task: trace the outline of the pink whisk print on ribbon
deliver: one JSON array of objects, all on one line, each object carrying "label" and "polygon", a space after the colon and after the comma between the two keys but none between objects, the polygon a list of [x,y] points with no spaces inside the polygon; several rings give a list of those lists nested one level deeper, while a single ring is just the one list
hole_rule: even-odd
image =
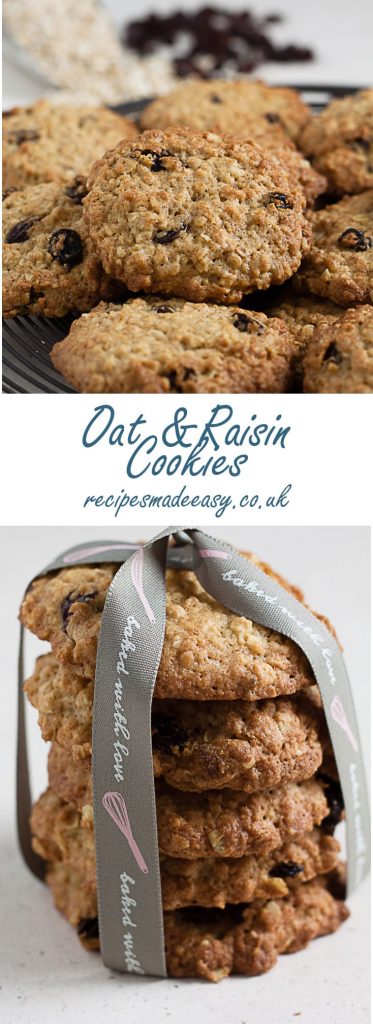
[{"label": "pink whisk print on ribbon", "polygon": [[113,543],[112,545],[105,545],[82,548],[68,554],[64,556],[63,561],[67,563],[76,562],[82,557],[87,557],[105,552],[109,552],[114,548],[119,548],[135,550],[139,547],[135,544],[117,544]]},{"label": "pink whisk print on ribbon", "polygon": [[229,556],[228,552],[221,551],[213,549],[200,549],[199,552],[200,557],[205,558],[203,559],[210,558],[214,558],[227,559]]},{"label": "pink whisk print on ribbon", "polygon": [[134,857],[140,869],[144,874],[148,874],[148,868],[136,842],[133,836],[126,805],[123,797],[118,792],[107,792],[102,799],[103,806],[118,828],[127,840]]},{"label": "pink whisk print on ribbon", "polygon": [[155,623],[155,617],[144,592],[142,579],[143,569],[143,550],[141,547],[134,556],[131,563],[131,578],[151,625]]},{"label": "pink whisk print on ribbon", "polygon": [[345,713],[341,700],[336,696],[331,703],[331,714],[336,723],[344,730],[354,750],[358,753],[358,744],[352,732]]}]

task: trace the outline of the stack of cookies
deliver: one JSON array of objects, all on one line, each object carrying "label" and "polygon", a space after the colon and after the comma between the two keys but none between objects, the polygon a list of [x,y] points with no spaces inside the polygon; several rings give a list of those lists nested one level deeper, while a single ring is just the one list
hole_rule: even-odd
[{"label": "stack of cookies", "polygon": [[75,389],[86,392],[231,393],[306,391],[372,392],[373,388],[373,164],[373,89],[333,102],[315,118],[296,90],[270,87],[260,81],[189,81],[145,107],[138,126],[110,111],[80,108],[53,107],[47,103],[8,112],[5,119],[4,306],[6,316],[28,313],[56,316],[83,314],[74,320],[68,337],[53,347],[52,362]]},{"label": "stack of cookies", "polygon": [[[215,981],[231,973],[258,975],[274,965],[279,953],[299,951],[313,938],[334,931],[348,915],[343,899],[343,879],[334,830],[343,813],[341,794],[318,690],[309,664],[302,651],[286,637],[228,611],[205,592],[191,571],[167,570],[167,619],[164,645],[156,683],[152,717],[153,753],[167,966],[169,976],[198,976]],[[65,568],[35,581],[23,601],[20,616],[25,626],[51,645],[51,651],[37,660],[33,675],[25,685],[26,694],[38,711],[42,737],[51,743],[49,758],[49,787],[34,806],[31,820],[34,848],[47,862],[46,878],[58,907],[76,929],[84,946],[99,949],[91,770],[92,711],[97,644],[105,596],[118,566],[108,565]],[[261,563],[255,563],[299,598],[303,596]]]}]

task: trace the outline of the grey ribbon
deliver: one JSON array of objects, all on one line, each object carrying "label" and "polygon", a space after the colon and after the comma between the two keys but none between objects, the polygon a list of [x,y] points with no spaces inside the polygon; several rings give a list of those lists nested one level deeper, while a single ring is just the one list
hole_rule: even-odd
[{"label": "grey ribbon", "polygon": [[[144,547],[101,541],[72,548],[46,567],[44,573],[71,565],[118,561],[122,563],[108,591],[102,616],[97,658],[93,720],[93,789],[101,956],[109,967],[132,973],[166,975],[151,736],[151,702],[163,644],[165,624],[165,565],[192,569],[207,592],[232,611],[288,636],[303,650],[311,664],[319,686],[339,772],[346,809],[349,894],[358,886],[369,870],[369,812],[362,755],[350,685],[340,648],[327,627],[280,585],[224,543],[196,529],[181,531],[169,528]],[[43,865],[32,851],[28,821],[30,803],[24,718],[20,709],[18,759],[18,818],[21,849],[31,870],[41,878]],[[21,636],[19,684],[21,706],[23,677]],[[168,549],[168,539],[174,533],[178,546]]]}]

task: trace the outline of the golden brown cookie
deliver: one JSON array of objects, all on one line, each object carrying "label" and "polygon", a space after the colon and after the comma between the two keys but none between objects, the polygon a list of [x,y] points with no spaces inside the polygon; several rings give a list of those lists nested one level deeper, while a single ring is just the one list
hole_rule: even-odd
[{"label": "golden brown cookie", "polygon": [[367,305],[346,311],[340,319],[326,328],[316,330],[304,354],[303,368],[304,391],[314,393],[340,393],[369,394],[373,392],[373,306]]},{"label": "golden brown cookie", "polygon": [[30,107],[17,107],[3,113],[3,185],[5,189],[13,187],[22,189],[27,186],[45,182],[67,181],[76,175],[87,175],[92,163],[106,151],[116,145],[122,138],[133,139],[138,133],[135,125],[126,118],[105,108],[65,106],[55,105],[43,100]]},{"label": "golden brown cookie", "polygon": [[[166,785],[163,780],[156,780],[155,786],[157,807],[159,851],[166,856],[193,859],[201,857],[239,857],[253,853],[266,853],[280,846],[287,838],[311,831],[325,819],[327,834],[332,834],[336,825],[344,814],[338,784],[315,778],[298,783],[289,783],[272,789],[251,794],[230,790],[210,790],[197,793],[189,793]],[[83,827],[93,828],[91,769],[85,762],[75,763],[58,744],[52,743],[48,763],[49,783],[55,794],[81,811]]]},{"label": "golden brown cookie", "polygon": [[327,298],[344,307],[359,303],[373,303],[373,189],[354,196],[348,196],[318,212],[311,215],[312,231],[312,243],[311,248],[293,282],[294,286],[301,290]]},{"label": "golden brown cookie", "polygon": [[13,317],[19,314],[40,314],[53,317],[64,316],[67,312],[89,310],[103,298],[114,298],[119,288],[105,273],[90,240],[86,224],[82,215],[82,200],[86,192],[85,178],[78,177],[65,184],[52,183],[40,184],[9,193],[3,204],[3,316]]},{"label": "golden brown cookie", "polygon": [[[283,845],[266,856],[248,856],[240,858],[202,859],[191,860],[162,857],[160,862],[163,906],[166,911],[190,905],[225,907],[227,903],[250,902],[255,899],[283,898],[296,886],[334,869],[338,860],[339,845],[337,840],[316,828],[310,833],[286,840]],[[96,889],[96,861],[93,831],[83,827],[81,814],[73,807],[48,790],[39,799],[32,809],[31,824],[34,850],[47,861],[52,871],[61,865],[70,867],[70,872],[64,873],[68,889],[72,888],[76,875],[81,880],[75,894],[72,924],[77,924],[87,913],[86,907],[87,895],[91,892],[92,904],[89,916],[97,916]]]},{"label": "golden brown cookie", "polygon": [[208,300],[235,304],[246,293],[284,282],[295,272],[309,247],[310,229],[305,213],[305,197],[293,175],[274,157],[260,147],[225,136],[179,128],[147,131],[134,143],[122,142],[95,164],[89,177],[89,194],[84,203],[84,210],[93,242],[107,272],[123,282],[132,291],[143,291],[181,297],[198,302]]},{"label": "golden brown cookie", "polygon": [[245,80],[230,81],[218,80],[190,80],[180,85],[169,93],[151,102],[142,113],[140,121],[142,129],[166,128],[184,126],[198,130],[220,133],[232,133],[232,127],[237,138],[259,141],[265,146],[267,138],[273,141],[272,148],[286,144],[291,140],[297,141],[301,130],[307,123],[310,117],[310,110],[295,90],[269,86],[262,82]]},{"label": "golden brown cookie", "polygon": [[300,296],[289,294],[284,299],[267,310],[267,315],[282,319],[298,339],[300,351],[304,348],[313,336],[316,329],[327,327],[335,322],[345,312],[344,308],[329,300],[308,295]]},{"label": "golden brown cookie", "polygon": [[101,303],[91,314],[80,318],[73,323],[67,337],[52,348],[51,359],[58,371],[80,392],[117,393],[270,393],[289,391],[293,380],[293,366],[296,347],[293,336],[281,320],[269,321],[265,315],[234,307],[221,306],[153,297],[131,300],[120,306]]},{"label": "golden brown cookie", "polygon": [[[294,889],[283,899],[258,900],[248,905],[230,906],[223,910],[194,907],[164,913],[164,924],[167,970],[170,977],[199,977],[216,982],[230,974],[251,976],[264,973],[274,966],[280,953],[292,953],[304,948],[314,938],[334,932],[349,915],[346,905],[329,891],[327,875],[325,879],[316,879]],[[47,882],[52,890],[56,906],[77,928],[78,935],[84,947],[89,950],[99,949],[98,917],[93,917],[94,901],[88,891],[83,904],[79,888],[81,879],[64,865],[52,865],[47,874]],[[83,907],[87,908],[87,914],[77,922],[75,910],[77,890]]]},{"label": "golden brown cookie", "polygon": [[367,89],[341,99],[333,100],[323,111],[308,122],[301,133],[300,146],[304,153],[312,159],[315,168],[327,177],[331,191],[342,193],[359,193],[373,187],[373,89]]},{"label": "golden brown cookie", "polygon": [[[323,760],[323,715],[306,692],[293,697],[257,702],[235,701],[154,701],[152,716],[153,764],[155,777],[161,777],[177,788],[193,791],[227,788],[252,792],[288,781],[301,781],[312,776]],[[33,676],[26,686],[26,692],[35,693],[34,700],[52,709],[52,713],[42,713],[41,725],[45,724],[44,738],[56,740],[76,762],[83,762],[83,770],[90,770],[92,749],[91,742],[93,688],[91,683],[79,691],[75,707],[71,698],[59,700],[58,693],[53,685],[36,688]],[[43,668],[39,662],[37,672],[43,677]]]},{"label": "golden brown cookie", "polygon": [[[313,673],[303,652],[288,638],[227,610],[204,591],[192,572],[168,569],[165,638],[155,689],[155,696],[202,700],[244,699],[253,700],[293,693],[313,683]],[[94,678],[98,636],[106,594],[118,566],[103,565],[65,568],[35,581],[25,596],[20,613],[22,623],[40,638],[51,643],[55,657],[61,665],[73,667],[77,674],[89,679]],[[254,562],[288,588],[288,584],[264,564],[249,556]],[[297,589],[294,596],[302,597]]]},{"label": "golden brown cookie", "polygon": [[141,116],[141,126],[145,129],[167,129],[173,126],[185,126],[200,131],[210,131],[219,134],[231,134],[234,127],[234,134],[237,139],[258,144],[278,157],[298,180],[310,205],[326,189],[327,181],[296,148],[294,141],[298,138],[301,126],[306,125],[310,117],[309,109],[294,90],[268,86],[263,83],[244,80],[226,82],[220,79],[215,81],[188,81],[170,93],[155,100],[147,106]]},{"label": "golden brown cookie", "polygon": [[306,947],[314,938],[334,932],[349,915],[346,905],[333,897],[324,881],[317,879],[295,889],[285,900],[259,901],[242,908],[208,911],[197,908],[165,913],[165,941],[167,966],[169,974],[176,977],[202,977],[215,982],[232,973],[253,976],[264,973],[273,967],[280,953],[293,953]]}]

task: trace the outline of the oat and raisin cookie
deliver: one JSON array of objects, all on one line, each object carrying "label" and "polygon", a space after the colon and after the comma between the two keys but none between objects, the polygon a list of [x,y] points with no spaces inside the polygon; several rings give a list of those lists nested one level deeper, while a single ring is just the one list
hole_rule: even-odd
[{"label": "oat and raisin cookie", "polygon": [[148,105],[141,116],[141,124],[144,129],[166,129],[174,126],[185,126],[200,131],[209,131],[219,134],[231,134],[233,127],[235,138],[254,143],[275,154],[281,162],[285,163],[298,180],[310,204],[327,189],[327,179],[316,170],[296,147],[295,142],[299,136],[300,130],[309,120],[310,112],[297,93],[291,89],[270,87],[261,82],[243,81],[188,81],[167,95],[159,98]]},{"label": "oat and raisin cookie", "polygon": [[[189,860],[178,858],[161,857],[160,861],[163,909],[170,910],[192,905],[224,907],[228,903],[250,902],[255,899],[284,898],[295,887],[331,870],[336,866],[339,850],[339,842],[316,827],[313,832],[287,839],[281,847],[266,856],[253,855],[240,858],[204,859]],[[73,925],[87,914],[84,908],[88,890],[92,895],[92,916],[97,915],[95,839],[93,831],[83,827],[81,815],[72,805],[62,800],[49,789],[39,799],[32,809],[31,824],[34,850],[47,861],[50,868],[64,865],[71,869],[70,877],[66,875],[66,881],[71,887],[75,874],[80,876],[80,885],[75,897]]]},{"label": "oat and raisin cookie", "polygon": [[295,177],[304,194],[306,201],[308,207],[312,208],[317,198],[325,193],[327,186],[327,181],[325,177],[319,173],[295,146],[280,147],[270,145],[259,137],[252,140],[267,149],[285,166],[289,173]]},{"label": "oat and raisin cookie", "polygon": [[293,380],[293,366],[296,349],[295,338],[280,319],[268,320],[265,315],[236,308],[152,296],[130,300],[123,305],[101,304],[91,313],[74,322],[67,338],[53,347],[51,355],[53,364],[78,391],[105,393],[270,393],[290,391]]},{"label": "oat and raisin cookie", "polygon": [[26,186],[48,181],[67,181],[77,174],[86,175],[94,161],[124,138],[133,139],[138,133],[134,124],[126,118],[105,108],[65,106],[55,105],[43,100],[29,108],[16,107],[3,113],[3,187],[7,189],[14,187],[22,189]]},{"label": "oat and raisin cookie", "polygon": [[[272,789],[251,794],[230,790],[210,790],[197,793],[186,792],[169,786],[162,780],[155,781],[159,848],[161,855],[192,860],[201,857],[241,857],[248,854],[267,853],[281,846],[286,839],[311,831],[325,820],[327,834],[332,834],[336,825],[344,814],[338,784],[316,778],[297,783],[290,782]],[[49,785],[56,795],[82,812],[82,824],[84,828],[93,828],[92,790],[91,770],[84,763],[75,763],[55,742],[51,747],[48,762]]]},{"label": "oat and raisin cookie", "polygon": [[316,169],[327,177],[331,191],[338,193],[359,193],[373,187],[373,89],[367,89],[350,96],[332,101],[321,113],[310,120],[303,129],[300,139],[300,146],[306,156],[311,158]]},{"label": "oat and raisin cookie", "polygon": [[86,192],[85,178],[77,177],[65,185],[54,183],[39,184],[20,191],[11,191],[3,203],[3,316],[13,317],[19,314],[41,314],[53,317],[64,316],[67,312],[89,310],[103,298],[114,298],[119,288],[105,273],[90,240],[86,224],[82,215],[82,199]]},{"label": "oat and raisin cookie", "polygon": [[327,327],[335,322],[345,312],[344,308],[329,300],[309,295],[301,296],[294,294],[288,294],[265,311],[268,316],[282,319],[296,336],[301,350],[308,344],[316,329]]},{"label": "oat and raisin cookie", "polygon": [[[253,700],[293,693],[313,683],[314,677],[308,661],[298,646],[283,635],[231,612],[220,604],[204,590],[192,572],[168,569],[166,576],[167,590],[165,639],[155,687],[155,696],[202,700],[244,699]],[[100,566],[73,566],[36,579],[25,596],[20,611],[21,622],[41,639],[49,641],[60,665],[74,669],[78,674],[88,679],[94,679],[98,637],[106,594],[118,566],[104,564]],[[267,565],[248,555],[248,573],[250,573],[250,560],[292,592],[298,599],[302,599],[301,591],[292,588]]]},{"label": "oat and raisin cookie", "polygon": [[293,283],[299,290],[325,297],[342,306],[350,306],[356,303],[373,303],[373,189],[354,196],[348,196],[318,212],[311,215],[312,229],[312,244]]},{"label": "oat and raisin cookie", "polygon": [[184,126],[198,130],[230,134],[233,126],[237,138],[250,139],[252,133],[252,141],[261,141],[264,146],[266,138],[281,146],[298,139],[301,131],[310,119],[310,110],[295,90],[279,87],[271,87],[262,82],[245,80],[229,81],[219,79],[210,81],[193,80],[187,81],[169,93],[156,99],[147,106],[141,115],[141,125],[142,129],[166,128]]},{"label": "oat and raisin cookie", "polygon": [[239,302],[244,293],[282,283],[295,272],[309,247],[310,227],[305,214],[305,196],[294,178],[276,158],[256,145],[211,133],[199,133],[187,128],[147,131],[134,143],[122,142],[95,164],[88,178],[89,193],[83,205],[92,238],[106,271],[123,282],[132,292],[140,290],[198,301]]},{"label": "oat and raisin cookie", "polygon": [[[302,949],[315,938],[332,933],[348,918],[349,912],[344,902],[333,895],[333,871],[330,876],[315,879],[295,888],[283,899],[256,900],[251,904],[229,905],[224,910],[193,907],[164,913],[164,924],[167,970],[170,977],[200,977],[217,983],[230,974],[253,976],[264,973],[273,967],[281,953],[292,953]],[[94,916],[95,902],[91,892],[86,891],[85,896],[80,891],[81,880],[79,874],[63,864],[51,865],[47,873],[47,882],[52,891],[56,907],[77,927],[78,936],[83,946],[89,950],[99,950],[98,917]],[[76,907],[76,894],[84,916],[77,920]]]},{"label": "oat and raisin cookie", "polygon": [[[257,702],[238,701],[230,702],[154,700],[152,714],[153,763],[155,777],[162,777],[170,784],[183,790],[196,791],[217,788],[227,788],[251,792],[292,780],[299,781],[312,776],[323,761],[322,715],[305,692],[290,698],[281,698]],[[54,714],[42,714],[41,723],[46,740],[56,740],[76,762],[87,761],[90,769],[92,752],[91,741],[93,685],[89,684],[80,691],[81,702],[74,707],[71,702],[65,714],[57,698]],[[40,692],[39,688],[34,695],[50,707],[57,690]],[[35,684],[33,678],[26,685],[26,691]],[[91,699],[88,707],[86,701],[87,689]]]},{"label": "oat and raisin cookie", "polygon": [[317,330],[305,352],[303,360],[303,373],[304,391],[322,393],[349,393],[360,394],[373,392],[373,306],[367,305],[349,310],[335,323],[322,330]]}]

